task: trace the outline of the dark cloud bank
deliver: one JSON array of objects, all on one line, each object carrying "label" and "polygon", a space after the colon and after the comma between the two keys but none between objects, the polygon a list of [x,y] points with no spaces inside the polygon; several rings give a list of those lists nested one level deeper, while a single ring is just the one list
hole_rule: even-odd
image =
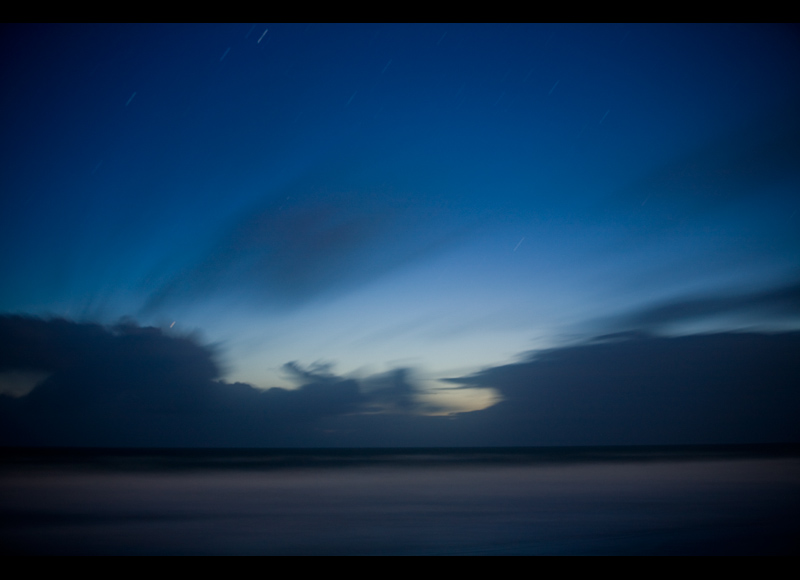
[{"label": "dark cloud bank", "polygon": [[124,322],[114,327],[14,316],[0,317],[0,373],[35,371],[48,377],[25,397],[0,396],[0,445],[145,446],[390,446],[740,443],[800,441],[800,333],[724,333],[667,338],[638,333],[621,334],[575,346],[534,353],[524,360],[448,381],[464,387],[490,387],[498,390],[505,400],[488,409],[450,416],[424,416],[409,370],[399,369],[383,375],[357,379],[338,377],[326,367],[304,368],[291,362],[285,367],[300,386],[294,390],[275,388],[263,391],[241,383],[229,384],[221,381],[216,351],[192,338]]}]

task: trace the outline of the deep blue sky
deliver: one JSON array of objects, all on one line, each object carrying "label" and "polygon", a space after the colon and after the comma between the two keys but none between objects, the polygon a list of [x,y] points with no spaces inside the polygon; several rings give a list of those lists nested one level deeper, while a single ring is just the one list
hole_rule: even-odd
[{"label": "deep blue sky", "polygon": [[[199,350],[184,360],[213,358],[213,368],[196,379],[243,383],[279,396],[309,396],[291,408],[328,409],[327,415],[410,421],[467,409],[498,409],[520,391],[489,379],[510,363],[531,364],[529,351],[570,349],[600,335],[633,331],[624,343],[714,333],[763,334],[800,329],[800,34],[797,27],[752,25],[236,25],[166,25],[4,26],[2,30],[2,171],[0,175],[0,307],[7,346],[39,332],[27,350],[48,354],[23,360],[7,351],[0,369],[0,391],[18,393],[49,385],[118,384],[118,375],[95,373],[104,340],[135,369],[161,359],[126,349],[136,325],[159,346],[174,343]],[[314,398],[330,384],[350,385],[341,408]],[[607,440],[564,424],[560,430],[581,434],[542,441]],[[83,349],[68,378],[59,348]],[[315,438],[285,435],[283,443],[319,443]],[[680,440],[714,442],[712,436],[694,433]],[[94,328],[93,340],[64,338]],[[15,432],[7,441],[29,441]]]}]

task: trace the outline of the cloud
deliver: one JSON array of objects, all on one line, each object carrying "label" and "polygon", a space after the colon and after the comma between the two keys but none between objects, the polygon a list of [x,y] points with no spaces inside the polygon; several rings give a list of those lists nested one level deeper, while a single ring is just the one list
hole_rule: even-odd
[{"label": "cloud", "polygon": [[414,384],[413,371],[408,368],[397,368],[383,374],[373,375],[362,380],[363,389],[368,398],[367,409],[377,412],[389,412],[397,414],[422,414],[440,410],[428,404],[423,404],[419,398],[420,389]]},{"label": "cloud", "polygon": [[800,404],[800,333],[726,333],[665,338],[638,333],[621,334],[585,344],[535,353],[522,362],[490,368],[471,376],[450,380],[460,385],[496,388],[505,401],[464,419],[487,432],[486,442],[495,445],[550,445],[737,443],[800,441],[800,426],[797,421]]},{"label": "cloud", "polygon": [[757,314],[759,319],[764,322],[773,321],[800,321],[800,281],[794,281],[783,286],[757,291],[700,296],[675,299],[641,309],[631,314],[624,315],[610,324],[627,328],[656,330],[674,323],[697,321],[718,316]]},{"label": "cloud", "polygon": [[19,316],[2,316],[0,320],[0,372],[36,372],[46,374],[46,378],[26,396],[15,399],[0,396],[0,414],[3,418],[0,439],[5,444],[42,443],[54,444],[115,445],[125,443],[125,431],[164,432],[168,423],[159,421],[166,416],[187,416],[201,412],[208,399],[208,390],[220,373],[213,350],[198,343],[194,338],[168,335],[156,328],[140,327],[131,322],[124,322],[112,327],[90,324],[81,324],[62,319],[45,320]]},{"label": "cloud", "polygon": [[520,362],[489,368],[473,375],[447,380],[467,388],[491,388],[500,393],[502,400],[490,408],[447,416],[431,416],[423,403],[411,369],[395,369],[386,373],[356,378],[337,376],[330,365],[287,363],[284,368],[298,388],[261,390],[244,383],[227,384],[219,379],[218,352],[192,337],[174,335],[128,322],[111,327],[5,315],[0,318],[0,373],[35,377],[42,382],[25,396],[0,396],[0,445],[229,447],[344,446],[484,446],[800,442],[800,380],[800,333],[725,333],[676,337],[655,337],[642,332],[620,333],[587,343],[530,354]]},{"label": "cloud", "polygon": [[[420,408],[415,402],[415,389],[407,379],[408,370],[400,369],[386,375],[364,377],[363,381],[334,375],[327,364],[304,368],[296,363],[287,363],[284,368],[295,378],[298,388],[261,390],[244,383],[229,384],[220,380],[219,354],[193,337],[169,334],[157,328],[139,326],[129,321],[110,327],[58,319],[46,320],[20,316],[1,316],[0,321],[0,376],[15,389],[7,389],[0,398],[0,445],[151,446],[260,446],[321,444],[320,432],[316,425],[322,418],[360,413],[414,412]],[[21,393],[18,387],[23,378],[28,393]]]},{"label": "cloud", "polygon": [[172,301],[202,298],[217,294],[240,296],[267,306],[290,309],[315,298],[355,287],[438,250],[456,237],[455,229],[437,220],[436,213],[418,195],[400,193],[385,185],[373,185],[352,162],[340,161],[344,167],[332,168],[330,164],[301,178],[265,202],[246,208],[212,244],[199,261],[174,276],[150,297],[145,310],[150,311]]},{"label": "cloud", "polygon": [[[167,335],[157,328],[141,327],[130,321],[124,321],[112,327],[105,327],[97,324],[77,323],[62,319],[45,320],[18,316],[2,316],[0,320],[0,370],[33,370],[53,373],[45,388],[37,388],[30,398],[63,396],[72,400],[78,396],[91,397],[94,401],[118,398],[132,389],[140,393],[145,390],[150,398],[166,404],[166,397],[185,387],[206,383],[220,375],[215,353],[208,347],[202,346],[192,337]],[[73,381],[80,381],[80,391],[66,392],[59,385]]]}]

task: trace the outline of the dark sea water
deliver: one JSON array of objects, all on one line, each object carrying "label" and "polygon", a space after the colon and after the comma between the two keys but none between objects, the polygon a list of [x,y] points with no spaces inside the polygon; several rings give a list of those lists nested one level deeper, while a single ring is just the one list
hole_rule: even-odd
[{"label": "dark sea water", "polygon": [[5,554],[195,555],[703,555],[796,554],[800,536],[800,447],[794,446],[347,450],[0,450],[0,544]]}]

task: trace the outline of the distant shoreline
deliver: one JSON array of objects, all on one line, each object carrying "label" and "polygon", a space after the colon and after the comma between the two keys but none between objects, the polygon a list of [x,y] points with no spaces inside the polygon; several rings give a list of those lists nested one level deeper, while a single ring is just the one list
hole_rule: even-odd
[{"label": "distant shoreline", "polygon": [[40,465],[130,470],[189,469],[273,469],[297,467],[334,467],[390,465],[394,466],[477,465],[538,465],[584,463],[732,460],[800,457],[800,444],[793,443],[761,444],[592,446],[516,447],[335,448],[80,448],[56,447],[0,447],[0,469],[17,468]]}]

